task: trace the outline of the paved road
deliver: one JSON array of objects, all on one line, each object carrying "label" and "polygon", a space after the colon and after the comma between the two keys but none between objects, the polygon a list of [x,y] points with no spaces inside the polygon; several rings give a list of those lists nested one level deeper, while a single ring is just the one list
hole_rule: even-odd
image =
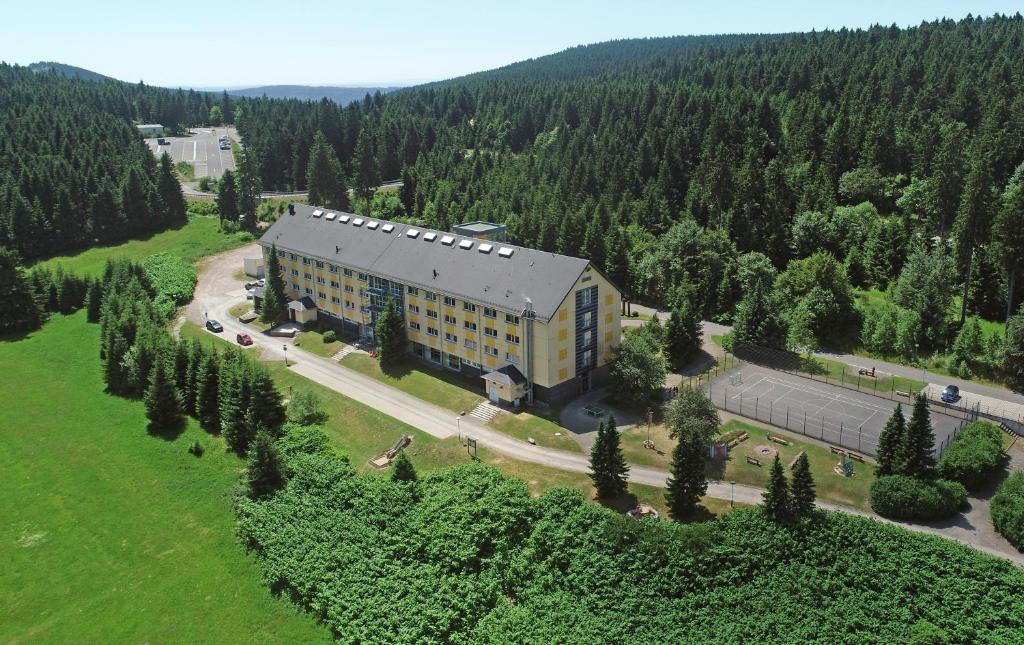
[{"label": "paved road", "polygon": [[235,170],[235,165],[232,150],[220,150],[218,137],[225,134],[237,141],[237,135],[233,128],[192,128],[189,137],[165,137],[168,145],[159,146],[155,138],[146,140],[148,146],[158,156],[164,152],[169,153],[175,163],[186,161],[194,165],[196,179],[207,176],[215,180],[219,179],[226,170]]},{"label": "paved road", "polygon": [[[264,360],[283,360],[286,352],[293,370],[325,386],[439,438],[450,438],[460,433],[475,436],[482,446],[516,459],[573,472],[589,473],[589,460],[586,455],[532,445],[491,429],[471,416],[461,417],[461,429],[451,411],[422,400],[345,367],[335,361],[318,356],[295,346],[291,339],[275,338],[256,333],[228,315],[228,309],[245,297],[242,282],[233,277],[244,258],[259,253],[259,246],[254,244],[206,259],[199,267],[199,277],[194,299],[186,308],[185,315],[191,321],[202,324],[206,315],[221,321],[224,327],[223,337],[230,338],[243,331],[251,334],[255,344],[251,351],[260,351]],[[1024,565],[1024,555],[1011,548],[974,543],[969,535],[957,534],[940,527],[900,524],[912,530],[951,537],[989,553]],[[711,480],[706,493],[711,497],[749,504],[759,504],[763,490],[754,487]],[[629,477],[631,482],[665,487],[669,472],[654,468],[632,465]],[[884,521],[870,513],[825,502],[818,502],[818,508],[840,511]]]}]

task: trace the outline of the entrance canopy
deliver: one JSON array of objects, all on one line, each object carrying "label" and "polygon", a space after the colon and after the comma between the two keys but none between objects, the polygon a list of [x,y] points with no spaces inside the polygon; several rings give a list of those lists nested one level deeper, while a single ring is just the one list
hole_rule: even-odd
[{"label": "entrance canopy", "polygon": [[483,375],[489,397],[493,400],[496,398],[507,403],[514,403],[525,396],[527,380],[523,374],[513,365],[506,365],[498,369],[487,373]]}]

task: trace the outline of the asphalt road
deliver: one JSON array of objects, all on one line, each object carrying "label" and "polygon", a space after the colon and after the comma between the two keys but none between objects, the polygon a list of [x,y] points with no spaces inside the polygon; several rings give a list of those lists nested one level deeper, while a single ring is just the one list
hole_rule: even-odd
[{"label": "asphalt road", "polygon": [[170,153],[173,162],[187,161],[194,166],[196,179],[207,176],[215,180],[219,179],[226,170],[235,170],[235,164],[231,150],[220,150],[218,137],[225,134],[236,140],[238,135],[230,128],[221,128],[194,128],[190,130],[190,136],[180,137],[164,137],[168,144],[160,146],[155,138],[146,140],[148,146],[158,156],[164,152]]}]

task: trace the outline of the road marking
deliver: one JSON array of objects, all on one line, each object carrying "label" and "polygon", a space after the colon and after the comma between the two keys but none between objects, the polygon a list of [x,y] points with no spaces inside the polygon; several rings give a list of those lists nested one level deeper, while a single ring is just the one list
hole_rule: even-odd
[{"label": "road marking", "polygon": [[196,160],[197,148],[198,141],[193,141],[193,149],[192,160],[194,161]]}]

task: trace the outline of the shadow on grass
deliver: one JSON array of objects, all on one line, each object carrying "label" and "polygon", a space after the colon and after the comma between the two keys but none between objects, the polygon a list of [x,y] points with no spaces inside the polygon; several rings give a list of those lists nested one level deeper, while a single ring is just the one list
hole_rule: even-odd
[{"label": "shadow on grass", "polygon": [[428,364],[412,358],[406,358],[394,364],[386,366],[381,365],[381,372],[390,378],[401,379],[414,372],[421,372],[446,383],[465,390],[475,395],[485,396],[486,392],[482,386],[474,384],[469,378],[458,373],[452,372],[441,367]]},{"label": "shadow on grass", "polygon": [[184,418],[177,423],[169,426],[155,426],[152,422],[147,425],[147,431],[149,435],[155,437],[168,441],[174,441],[183,434],[186,426]]}]

